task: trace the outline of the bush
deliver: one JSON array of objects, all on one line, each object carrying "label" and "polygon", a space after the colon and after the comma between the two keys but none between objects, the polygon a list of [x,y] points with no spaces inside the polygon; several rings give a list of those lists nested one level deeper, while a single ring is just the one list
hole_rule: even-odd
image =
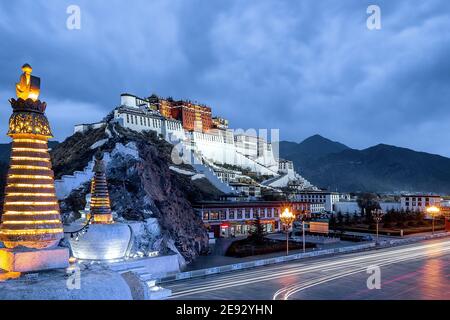
[{"label": "bush", "polygon": [[388,229],[393,227],[393,224],[390,222],[386,222],[383,224],[383,228],[387,228]]},{"label": "bush", "polygon": [[421,220],[417,222],[417,226],[425,226],[426,224],[424,220]]},{"label": "bush", "polygon": [[417,222],[415,221],[409,221],[408,224],[409,227],[413,227],[417,226]]},{"label": "bush", "polygon": [[404,228],[405,227],[405,223],[402,221],[400,221],[396,223],[396,227],[400,228]]},{"label": "bush", "polygon": [[[265,242],[261,244],[255,244],[246,239],[243,240],[238,240],[233,242],[226,252],[225,256],[238,257],[245,257],[249,256],[267,254],[277,252],[282,252],[286,250],[286,241],[281,241],[265,239]],[[291,241],[289,243],[289,250],[297,250],[303,248],[303,244]],[[305,246],[307,248],[313,248],[317,246],[312,243],[306,243]]]}]

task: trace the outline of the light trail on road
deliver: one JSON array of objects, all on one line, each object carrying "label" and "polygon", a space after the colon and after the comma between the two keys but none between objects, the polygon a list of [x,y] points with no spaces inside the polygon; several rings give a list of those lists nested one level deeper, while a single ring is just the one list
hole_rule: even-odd
[{"label": "light trail on road", "polygon": [[[370,265],[371,264],[359,268],[357,264],[350,267],[354,268],[350,271],[343,272],[315,279],[307,283],[303,284],[292,285],[281,289],[276,292],[273,297],[274,300],[277,300],[280,295],[283,300],[287,300],[294,294],[307,289],[330,281],[339,279],[348,276],[362,272],[365,272]],[[385,266],[397,263],[411,260],[423,257],[423,254],[419,253],[410,254],[402,255],[394,259],[387,258],[387,259],[378,260],[375,265],[379,267]],[[446,248],[441,250],[437,249],[431,252],[427,252],[427,255],[434,254],[440,254],[450,252],[450,248]]]},{"label": "light trail on road", "polygon": [[[376,251],[364,252],[321,258],[317,262],[313,259],[306,261],[291,262],[281,265],[273,265],[261,267],[257,269],[236,271],[226,274],[213,275],[203,278],[176,282],[167,286],[173,291],[172,299],[182,298],[187,296],[194,297],[198,294],[221,290],[273,280],[280,279],[288,281],[296,281],[276,291],[273,295],[273,299],[288,299],[295,294],[306,289],[348,276],[366,271],[368,267],[373,265],[384,266],[416,259],[421,259],[450,253],[450,240],[444,240],[436,243],[422,243],[406,246],[389,248]],[[301,276],[307,275],[315,278],[303,281]],[[332,274],[322,275],[327,272],[332,272]]]}]

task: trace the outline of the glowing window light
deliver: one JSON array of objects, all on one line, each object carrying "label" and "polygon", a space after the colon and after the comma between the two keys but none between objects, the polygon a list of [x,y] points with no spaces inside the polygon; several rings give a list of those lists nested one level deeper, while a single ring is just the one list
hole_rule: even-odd
[{"label": "glowing window light", "polygon": [[49,211],[37,211],[39,212],[33,211],[28,211],[24,212],[20,211],[7,211],[3,214],[4,216],[15,215],[45,215],[58,214],[60,213],[56,210],[51,210]]},{"label": "glowing window light", "polygon": [[6,195],[11,197],[16,196],[22,196],[39,197],[51,197],[55,195],[52,193],[9,193]]},{"label": "glowing window light", "polygon": [[48,150],[46,149],[31,148],[19,147],[13,147],[12,149],[14,153],[14,151],[25,152],[33,152],[44,153],[48,153]]},{"label": "glowing window light", "polygon": [[50,162],[50,159],[46,158],[34,157],[26,157],[16,156],[12,156],[11,159],[13,160],[30,161],[35,161]]},{"label": "glowing window light", "polygon": [[38,202],[24,201],[20,201],[18,202],[6,202],[6,205],[20,205],[18,206],[24,205],[41,206],[53,205],[57,205],[59,203],[55,202]]},{"label": "glowing window light", "polygon": [[64,229],[60,228],[56,228],[54,229],[37,229],[17,230],[0,230],[0,234],[9,235],[38,235],[47,234],[62,233]]},{"label": "glowing window light", "polygon": [[19,221],[3,221],[2,223],[7,225],[10,224],[14,225],[21,224],[25,224],[32,225],[37,224],[35,225],[42,224],[53,224],[60,223],[60,221],[56,219],[57,220],[39,220],[33,221],[29,220]]},{"label": "glowing window light", "polygon": [[20,179],[39,179],[48,180],[52,180],[53,178],[49,176],[37,175],[17,175],[13,174],[8,176],[10,177],[8,178],[15,179],[13,178]]},{"label": "glowing window light", "polygon": [[40,188],[45,189],[50,188],[50,189],[54,188],[54,185],[52,184],[12,184],[7,186],[22,188]]}]

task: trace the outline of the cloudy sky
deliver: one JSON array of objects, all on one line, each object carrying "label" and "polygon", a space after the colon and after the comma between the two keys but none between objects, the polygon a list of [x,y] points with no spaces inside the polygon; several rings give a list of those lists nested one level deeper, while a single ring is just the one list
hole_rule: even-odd
[{"label": "cloudy sky", "polygon": [[[365,148],[382,142],[450,156],[450,2],[446,0],[387,0],[332,0],[260,0],[256,1],[234,0],[211,1],[203,0],[146,0],[108,1],[17,0],[0,2],[0,99],[1,103],[0,142],[6,142],[7,120],[11,112],[7,99],[15,96],[14,85],[21,73],[20,66],[27,61],[34,67],[34,74],[41,77],[41,99],[48,102],[48,114],[57,140],[62,140],[71,134],[74,124],[98,121],[119,103],[119,94],[125,91],[144,97],[154,93],[175,98],[187,98],[211,105],[214,114],[226,117],[234,128],[280,128],[281,139],[298,141],[317,133],[355,148]],[[81,30],[70,30],[66,27],[67,7],[73,3],[81,8]],[[369,4],[377,4],[381,9],[381,30],[369,30],[365,22],[369,16],[366,11]]]}]

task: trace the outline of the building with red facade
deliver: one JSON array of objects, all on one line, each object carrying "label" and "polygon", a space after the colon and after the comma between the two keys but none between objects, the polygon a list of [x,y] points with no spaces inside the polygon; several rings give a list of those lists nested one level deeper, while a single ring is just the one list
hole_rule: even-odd
[{"label": "building with red facade", "polygon": [[266,232],[271,233],[280,231],[282,227],[280,220],[280,215],[285,208],[289,207],[296,215],[301,214],[310,214],[310,203],[302,202],[290,202],[288,203],[280,201],[257,201],[241,202],[220,201],[216,202],[206,202],[195,205],[196,212],[200,215],[206,227],[212,232],[216,238],[222,237],[243,236],[247,235],[256,217],[259,216]]},{"label": "building with red facade", "polygon": [[190,131],[206,132],[212,128],[212,115],[211,108],[205,106],[183,101],[178,101],[180,102],[175,102],[171,109],[171,117],[177,120],[181,121],[184,129]]}]

